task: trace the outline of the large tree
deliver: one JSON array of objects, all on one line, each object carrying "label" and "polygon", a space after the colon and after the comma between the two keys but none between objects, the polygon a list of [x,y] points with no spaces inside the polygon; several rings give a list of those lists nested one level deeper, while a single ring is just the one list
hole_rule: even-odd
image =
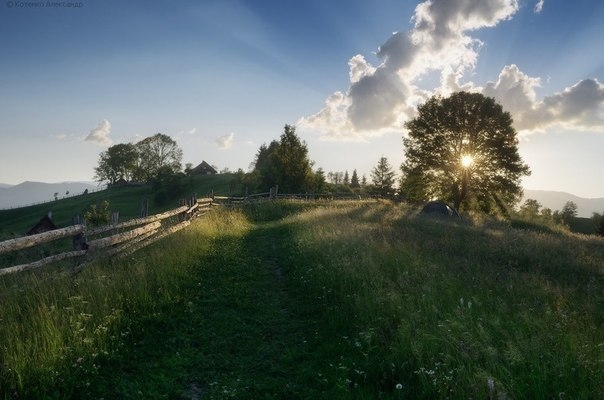
[{"label": "large tree", "polygon": [[477,93],[457,92],[446,98],[438,96],[433,97],[418,108],[418,115],[406,123],[407,136],[403,138],[406,158],[402,166],[403,178],[401,183],[403,194],[411,200],[424,200],[432,198],[440,198],[452,202],[455,208],[468,208],[477,207],[485,211],[491,210],[495,204],[502,208],[515,204],[522,192],[520,184],[521,177],[530,174],[529,168],[523,161],[518,152],[518,140],[510,113],[503,110],[502,106],[493,99]]},{"label": "large tree", "polygon": [[394,195],[394,190],[395,174],[386,157],[382,156],[378,162],[378,163],[371,172],[372,185],[372,191],[376,194],[383,197],[388,197]]},{"label": "large tree", "polygon": [[136,166],[138,155],[137,151],[134,145],[130,143],[124,144],[117,144],[108,148],[108,149],[100,154],[99,159],[99,163],[95,170],[95,180],[102,182],[106,181],[111,185],[122,179],[129,181],[132,177]]},{"label": "large tree", "polygon": [[252,174],[255,175],[261,189],[265,190],[275,185],[279,185],[279,191],[283,193],[294,193],[312,190],[315,182],[312,170],[312,165],[308,157],[308,151],[306,143],[301,140],[295,132],[295,127],[289,125],[285,125],[283,134],[280,137],[280,141],[273,140],[267,147],[264,143],[257,153]]},{"label": "large tree", "polygon": [[172,138],[163,134],[159,133],[155,135],[144,139],[136,144],[139,157],[139,164],[137,170],[138,178],[144,181],[150,181],[157,177],[160,170],[167,168],[175,174],[181,171],[182,167],[181,163],[182,161],[183,152]]}]

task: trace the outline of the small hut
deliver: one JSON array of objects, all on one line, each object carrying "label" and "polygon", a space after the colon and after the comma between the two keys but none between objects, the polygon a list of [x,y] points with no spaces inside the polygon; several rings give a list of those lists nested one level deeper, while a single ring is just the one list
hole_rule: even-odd
[{"label": "small hut", "polygon": [[52,220],[52,213],[50,212],[40,219],[26,234],[28,236],[53,230],[58,229]]},{"label": "small hut", "polygon": [[213,175],[218,173],[218,172],[215,168],[210,165],[205,161],[202,161],[200,164],[191,170],[191,174],[194,175]]}]

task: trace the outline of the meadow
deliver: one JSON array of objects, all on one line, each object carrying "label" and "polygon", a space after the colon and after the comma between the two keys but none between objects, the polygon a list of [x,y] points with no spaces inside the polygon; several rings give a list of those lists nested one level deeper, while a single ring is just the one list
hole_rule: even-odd
[{"label": "meadow", "polygon": [[224,399],[228,398],[341,399],[479,398],[604,399],[604,239],[548,229],[514,228],[510,223],[475,217],[456,221],[420,216],[415,209],[397,203],[374,202],[272,202],[237,208],[219,208],[194,222],[190,227],[122,260],[101,260],[76,275],[62,272],[62,267],[0,278],[0,394],[4,399],[23,398]]}]

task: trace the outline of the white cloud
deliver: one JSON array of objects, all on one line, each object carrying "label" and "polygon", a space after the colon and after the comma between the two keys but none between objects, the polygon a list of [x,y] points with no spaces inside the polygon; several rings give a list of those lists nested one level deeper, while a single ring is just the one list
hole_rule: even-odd
[{"label": "white cloud", "polygon": [[554,121],[562,124],[584,129],[599,128],[604,128],[604,85],[596,79],[585,79],[570,87],[561,92],[550,96],[546,96],[540,106],[547,115],[552,117]]},{"label": "white cloud", "polygon": [[91,130],[89,134],[85,137],[84,141],[88,141],[104,146],[111,146],[113,142],[109,135],[111,131],[111,123],[105,119],[99,123],[97,127]]},{"label": "white cloud", "polygon": [[185,131],[180,131],[178,134],[178,136],[189,135],[194,135],[197,131],[197,127],[196,129],[195,127]]},{"label": "white cloud", "polygon": [[[407,32],[396,32],[375,52],[380,64],[374,67],[361,55],[356,55],[348,61],[350,84],[346,92],[337,91],[326,99],[324,107],[314,115],[303,117],[297,122],[301,128],[320,132],[323,140],[346,141],[365,141],[371,137],[394,131],[401,132],[405,121],[414,116],[417,106],[434,94],[446,95],[459,90],[479,91],[488,96],[495,97],[514,118],[515,127],[524,134],[542,131],[552,125],[575,129],[596,129],[604,127],[604,85],[595,79],[585,79],[558,93],[538,99],[536,91],[542,84],[541,78],[526,75],[515,64],[504,66],[497,80],[482,87],[464,79],[469,76],[476,66],[482,42],[470,36],[471,31],[495,26],[502,21],[512,18],[519,9],[518,0],[427,0],[417,6],[412,20],[414,27]],[[431,83],[435,74],[440,77],[440,82],[427,88],[425,78]],[[534,10],[537,14],[543,9],[544,0],[537,0]]]},{"label": "white cloud", "polygon": [[229,133],[229,134],[221,136],[215,140],[216,145],[221,149],[227,149],[231,148],[234,141],[234,133]]},{"label": "white cloud", "polygon": [[561,92],[545,97],[541,100],[537,99],[535,89],[541,85],[540,79],[529,76],[521,72],[516,65],[504,67],[497,82],[489,82],[483,90],[483,94],[495,98],[502,104],[503,108],[513,115],[515,128],[529,134],[530,131],[540,131],[552,125],[558,125],[569,128],[580,129],[591,129],[604,127],[604,85],[595,79],[585,79]]},{"label": "white cloud", "polygon": [[433,89],[435,93],[445,93],[463,88],[472,88],[471,84],[462,85],[460,81],[465,73],[475,67],[481,42],[468,36],[465,32],[496,25],[500,21],[511,17],[518,9],[518,2],[514,0],[462,0],[454,2],[446,0],[434,0],[421,3],[415,8],[414,28],[408,32],[395,32],[378,50],[376,54],[382,64],[374,68],[362,55],[353,56],[349,62],[350,85],[346,93],[336,92],[327,99],[322,110],[311,116],[301,118],[298,122],[302,128],[318,130],[324,134],[323,138],[334,140],[361,140],[392,130],[401,131],[404,120],[413,117],[417,104],[433,94],[417,87],[422,77],[434,71],[441,73],[441,87]]},{"label": "white cloud", "polygon": [[541,80],[538,78],[531,77],[521,72],[515,64],[504,67],[499,76],[497,82],[488,82],[482,93],[487,96],[493,97],[503,106],[504,110],[509,111],[514,118],[515,127],[521,130],[534,128],[537,124],[536,120],[539,107],[537,103],[535,89],[541,86]]},{"label": "white cloud", "polygon": [[58,134],[54,135],[54,138],[57,140],[63,140],[67,138],[68,136],[67,134],[61,133],[63,134]]}]

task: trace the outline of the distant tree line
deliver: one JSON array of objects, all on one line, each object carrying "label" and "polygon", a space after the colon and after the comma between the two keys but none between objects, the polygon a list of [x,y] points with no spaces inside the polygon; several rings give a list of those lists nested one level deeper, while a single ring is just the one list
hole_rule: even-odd
[{"label": "distant tree line", "polygon": [[[553,211],[547,207],[543,207],[536,199],[526,199],[524,203],[519,208],[517,214],[522,218],[527,221],[538,223],[544,225],[555,225],[569,227],[578,214],[578,207],[576,203],[572,201],[568,201],[563,205],[562,209]],[[591,218],[595,233],[604,237],[604,214],[594,212]]]},{"label": "distant tree line", "polygon": [[576,203],[572,201],[569,201],[565,203],[561,210],[552,211],[549,207],[543,207],[536,199],[526,199],[524,203],[519,208],[517,214],[526,220],[541,223],[547,225],[554,224],[567,226],[577,217],[578,207]]}]

